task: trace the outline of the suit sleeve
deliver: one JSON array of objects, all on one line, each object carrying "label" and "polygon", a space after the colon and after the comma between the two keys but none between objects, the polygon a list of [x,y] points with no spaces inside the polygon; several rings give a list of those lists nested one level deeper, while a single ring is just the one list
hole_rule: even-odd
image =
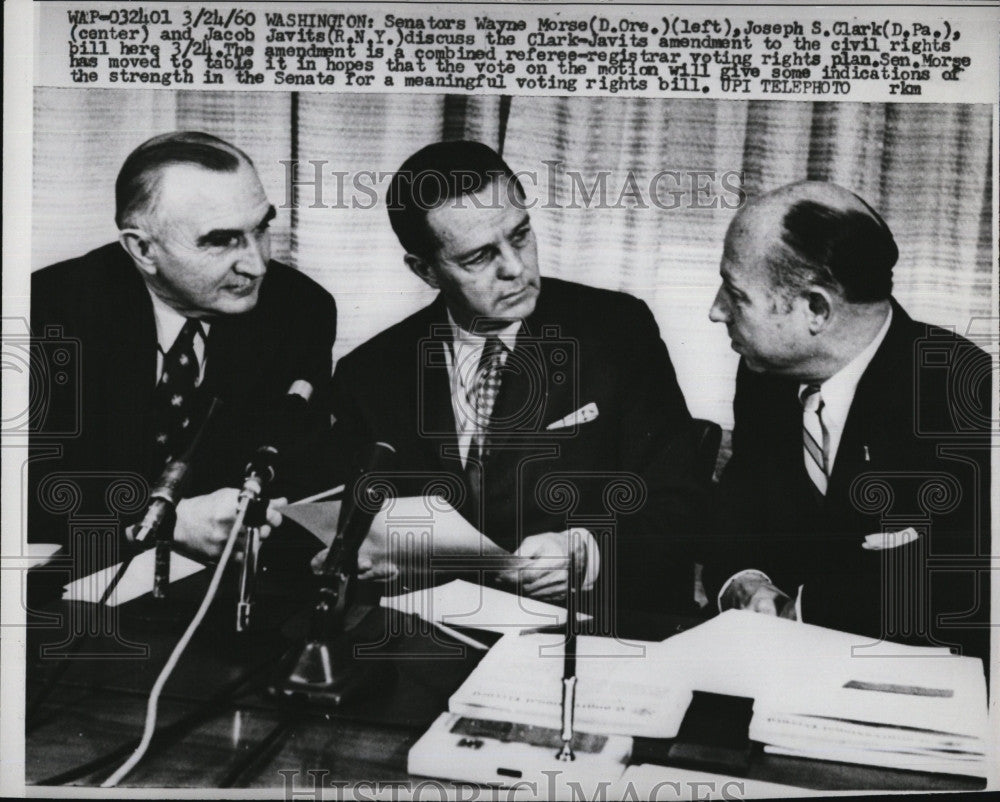
[{"label": "suit sleeve", "polygon": [[760,417],[754,412],[760,378],[754,375],[741,360],[738,368],[733,406],[734,426],[732,437],[732,456],[726,465],[718,485],[713,490],[713,513],[710,531],[699,554],[704,566],[703,579],[711,610],[716,610],[716,597],[723,584],[730,576],[743,569],[756,568],[766,572],[768,566],[760,564],[763,555],[748,544],[747,532],[763,532],[764,526],[760,513],[760,471],[752,455],[761,454],[766,446],[761,437]]},{"label": "suit sleeve", "polygon": [[44,481],[47,476],[61,467],[58,457],[78,428],[79,404],[77,382],[56,383],[50,358],[58,344],[54,338],[69,338],[70,367],[79,361],[74,339],[76,335],[74,322],[64,304],[60,303],[64,291],[52,280],[53,274],[49,269],[32,274],[31,311],[31,344],[29,350],[29,457],[27,483],[28,541],[67,544],[65,517],[54,514],[43,500]]},{"label": "suit sleeve", "polygon": [[616,569],[619,603],[624,607],[687,611],[691,608],[693,588],[693,553],[705,529],[707,489],[695,474],[697,443],[695,428],[653,315],[645,303],[631,298],[622,318],[626,385],[621,388],[624,399],[621,412],[620,441],[621,466],[639,479],[646,499],[639,509],[623,517],[616,550]]}]

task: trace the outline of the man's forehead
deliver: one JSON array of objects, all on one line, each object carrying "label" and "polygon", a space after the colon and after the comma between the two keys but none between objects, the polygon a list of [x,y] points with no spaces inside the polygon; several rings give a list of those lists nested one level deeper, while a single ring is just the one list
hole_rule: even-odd
[{"label": "man's forehead", "polygon": [[179,215],[195,213],[201,216],[225,215],[240,211],[245,213],[260,207],[266,211],[268,201],[258,178],[252,167],[242,163],[235,171],[217,171],[193,164],[182,163],[169,165],[163,168],[159,176],[154,201],[158,211],[168,215]]},{"label": "man's forehead", "polygon": [[529,220],[528,212],[503,194],[496,194],[488,187],[478,193],[453,198],[427,213],[427,224],[443,246],[464,249],[492,242],[501,234],[505,234]]}]

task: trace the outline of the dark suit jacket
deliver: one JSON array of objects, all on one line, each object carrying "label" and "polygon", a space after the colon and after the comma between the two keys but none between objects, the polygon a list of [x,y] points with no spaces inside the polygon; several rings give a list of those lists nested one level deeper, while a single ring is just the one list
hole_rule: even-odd
[{"label": "dark suit jacket", "polygon": [[[153,394],[156,383],[156,331],[152,303],[141,275],[121,246],[114,242],[80,257],[36,271],[32,277],[32,327],[35,339],[32,379],[32,460],[29,486],[29,537],[34,541],[67,542],[70,528],[85,519],[125,518],[143,505],[147,483],[157,477],[162,466],[154,464]],[[271,262],[255,308],[244,315],[213,320],[207,343],[203,397],[218,396],[224,404],[207,432],[189,474],[189,497],[241,483],[243,468],[265,432],[274,426],[267,413],[296,379],[307,379],[322,396],[328,386],[337,313],[332,297],[311,279],[286,265]],[[325,405],[321,397],[314,406],[315,421],[304,425],[324,426]],[[288,481],[275,485],[276,494],[289,487]],[[76,490],[66,494],[65,476]]]},{"label": "dark suit jacket", "polygon": [[[666,350],[648,306],[632,296],[545,278],[534,313],[522,325],[514,352],[508,356],[492,420],[508,421],[492,438],[492,450],[484,466],[483,503],[478,509],[465,480],[458,449],[445,352],[452,339],[443,298],[372,339],[338,362],[333,381],[334,430],[338,453],[345,456],[364,444],[383,439],[397,449],[398,490],[403,494],[444,491],[463,515],[504,547],[515,548],[524,536],[581,525],[594,531],[602,550],[602,579],[614,575],[618,587],[601,586],[621,604],[663,607],[691,602],[691,577],[688,547],[703,525],[703,497],[693,472],[694,439],[692,423]],[[591,402],[598,406],[598,419],[573,427],[549,431],[546,427]]]},{"label": "dark suit jacket", "polygon": [[[890,640],[960,646],[982,657],[987,641],[982,625],[988,615],[990,359],[965,339],[937,327],[915,322],[893,301],[894,318],[887,335],[858,384],[824,499],[817,495],[804,466],[797,381],[752,372],[741,362],[737,379],[732,459],[723,474],[720,490],[720,539],[714,560],[709,558],[710,591],[736,568],[759,568],[790,596],[803,584],[802,610],[805,621]],[[887,551],[861,549],[865,534],[900,531],[911,526],[921,535],[917,542]]]}]

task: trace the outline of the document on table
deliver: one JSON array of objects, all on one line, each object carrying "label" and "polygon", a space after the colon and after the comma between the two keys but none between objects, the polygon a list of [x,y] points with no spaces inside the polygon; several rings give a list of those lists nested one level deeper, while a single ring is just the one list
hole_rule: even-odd
[{"label": "document on table", "polygon": [[[106,605],[116,606],[132,600],[152,591],[155,565],[155,548],[150,548],[136,555],[126,570],[125,574],[112,591]],[[121,563],[117,564],[76,580],[64,587],[63,599],[69,601],[99,602],[107,587],[119,570]],[[177,581],[205,569],[204,565],[174,552],[170,560],[170,582]]]},{"label": "document on table", "polygon": [[[458,579],[445,584],[400,595],[381,598],[381,606],[416,615],[432,623],[477,629],[500,633],[520,632],[565,625],[566,612],[564,608],[490,587]],[[578,613],[578,620],[586,620],[591,617]]]},{"label": "document on table", "polygon": [[[577,677],[575,715],[577,729],[582,732],[670,739],[676,735],[692,697],[690,690],[675,685],[665,664],[661,645],[657,643],[582,636],[577,639]],[[561,712],[564,636],[559,633],[533,633],[529,634],[508,634],[496,643],[449,701],[449,711],[463,716],[514,722],[557,729],[561,726]]]},{"label": "document on table", "polygon": [[755,702],[749,737],[789,754],[794,752],[825,759],[933,771],[981,775],[990,760],[985,677],[980,659],[951,656],[947,649],[912,647],[891,643],[874,644],[865,637],[749,612],[730,611],[662,643],[673,671],[681,673],[677,681],[698,690],[753,698]]}]

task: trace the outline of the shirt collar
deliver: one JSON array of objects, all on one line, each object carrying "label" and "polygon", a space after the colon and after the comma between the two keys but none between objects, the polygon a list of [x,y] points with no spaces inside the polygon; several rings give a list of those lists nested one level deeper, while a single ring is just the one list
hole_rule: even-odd
[{"label": "shirt collar", "polygon": [[[872,341],[847,364],[835,374],[820,385],[820,391],[824,406],[824,416],[828,416],[837,421],[845,421],[856,391],[858,383],[887,335],[893,316],[891,305],[882,326]],[[800,395],[807,384],[800,384]]]},{"label": "shirt collar", "polygon": [[[152,300],[158,345],[163,354],[168,352],[177,338],[186,322],[187,318],[166,303],[147,285],[147,290]],[[208,335],[210,325],[206,320],[201,320],[201,326],[204,336]]]},{"label": "shirt collar", "polygon": [[[480,349],[485,345],[486,335],[470,332],[456,323],[449,309],[448,318],[452,331],[453,340],[456,347],[466,346]],[[517,335],[521,325],[521,320],[515,320],[501,330],[491,333],[497,335],[508,351],[513,351],[516,343]]]}]

